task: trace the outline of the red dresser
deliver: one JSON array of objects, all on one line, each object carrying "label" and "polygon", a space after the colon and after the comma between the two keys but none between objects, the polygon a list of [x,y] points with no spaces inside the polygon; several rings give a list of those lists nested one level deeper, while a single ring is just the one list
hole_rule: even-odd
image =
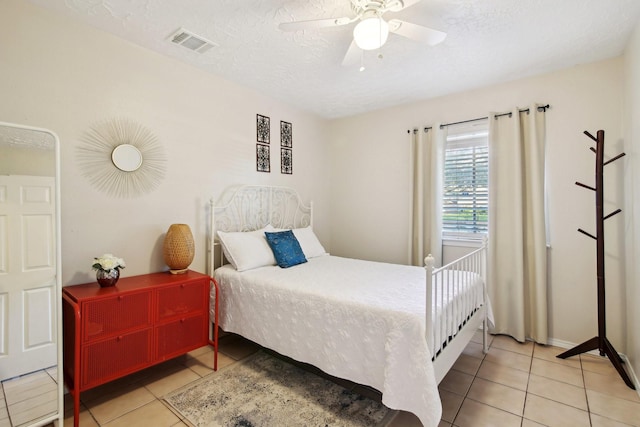
[{"label": "red dresser", "polygon": [[217,321],[213,339],[209,340],[209,288],[214,285],[218,296],[217,284],[209,276],[188,270],[185,274],[175,275],[165,272],[121,278],[114,287],[101,288],[96,282],[63,287],[64,349],[64,376],[67,387],[74,398],[74,425],[78,427],[79,399],[81,392],[183,354],[208,344],[214,345],[214,370],[217,369]]}]

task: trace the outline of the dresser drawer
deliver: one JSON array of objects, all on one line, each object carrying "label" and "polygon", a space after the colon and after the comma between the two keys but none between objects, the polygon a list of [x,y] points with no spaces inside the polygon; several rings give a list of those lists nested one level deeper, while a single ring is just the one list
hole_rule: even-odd
[{"label": "dresser drawer", "polygon": [[205,293],[205,289],[209,284],[208,280],[204,281],[200,280],[163,287],[162,289],[157,290],[158,300],[157,320],[161,321],[178,316],[183,316],[192,313],[198,313],[207,311],[207,297]]},{"label": "dresser drawer", "polygon": [[83,321],[83,331],[82,336],[84,341],[99,339],[126,331],[133,328],[143,328],[151,325],[151,292],[139,292],[137,293],[129,293],[122,295],[118,295],[108,298],[85,302],[82,309]]},{"label": "dresser drawer", "polygon": [[148,365],[152,360],[152,327],[142,330],[110,338],[90,344],[83,349],[82,360],[81,387],[85,389],[98,385],[139,369]]},{"label": "dresser drawer", "polygon": [[156,337],[157,357],[162,360],[168,359],[207,344],[208,323],[204,315],[188,317],[156,327]]}]

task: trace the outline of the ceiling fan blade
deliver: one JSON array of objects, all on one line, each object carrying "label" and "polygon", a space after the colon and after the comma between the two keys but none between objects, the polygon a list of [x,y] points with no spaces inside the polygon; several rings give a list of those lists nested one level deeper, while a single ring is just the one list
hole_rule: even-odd
[{"label": "ceiling fan blade", "polygon": [[446,37],[446,33],[436,30],[396,19],[393,19],[388,21],[389,27],[389,31],[407,38],[421,42],[433,46],[443,41]]},{"label": "ceiling fan blade", "polygon": [[321,28],[345,25],[354,21],[350,18],[346,17],[339,18],[332,18],[312,20],[302,21],[284,22],[279,24],[279,29],[286,31],[293,31],[313,29],[317,29]]},{"label": "ceiling fan blade", "polygon": [[421,1],[422,0],[395,0],[394,5],[393,3],[389,9],[389,10],[395,12],[402,10],[411,6]]},{"label": "ceiling fan blade", "polygon": [[361,59],[362,51],[353,40],[348,49],[342,62],[342,66],[348,66],[355,65]]}]

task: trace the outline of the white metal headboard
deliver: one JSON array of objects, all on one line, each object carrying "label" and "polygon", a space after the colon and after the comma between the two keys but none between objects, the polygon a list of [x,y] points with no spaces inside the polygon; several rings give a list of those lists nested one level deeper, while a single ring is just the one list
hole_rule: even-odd
[{"label": "white metal headboard", "polygon": [[305,227],[313,225],[313,202],[305,205],[296,191],[287,187],[252,185],[244,185],[228,188],[217,202],[212,198],[210,202],[210,230],[208,246],[209,266],[209,274],[213,275],[214,269],[223,264],[223,256],[219,246],[217,231],[236,232],[253,231],[264,227],[269,224],[277,228],[288,229]]}]

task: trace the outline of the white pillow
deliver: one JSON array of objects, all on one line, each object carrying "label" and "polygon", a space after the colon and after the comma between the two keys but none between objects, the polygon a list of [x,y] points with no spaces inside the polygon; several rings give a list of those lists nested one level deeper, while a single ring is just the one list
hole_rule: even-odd
[{"label": "white pillow", "polygon": [[270,224],[262,229],[248,232],[228,232],[218,231],[218,236],[226,258],[237,271],[243,271],[264,266],[276,265],[276,260],[270,247],[264,235],[265,231],[274,231],[274,229]]},{"label": "white pillow", "polygon": [[310,226],[309,227],[294,229],[292,230],[302,249],[304,254],[307,259],[324,255],[328,254],[327,253],[315,234]]}]

